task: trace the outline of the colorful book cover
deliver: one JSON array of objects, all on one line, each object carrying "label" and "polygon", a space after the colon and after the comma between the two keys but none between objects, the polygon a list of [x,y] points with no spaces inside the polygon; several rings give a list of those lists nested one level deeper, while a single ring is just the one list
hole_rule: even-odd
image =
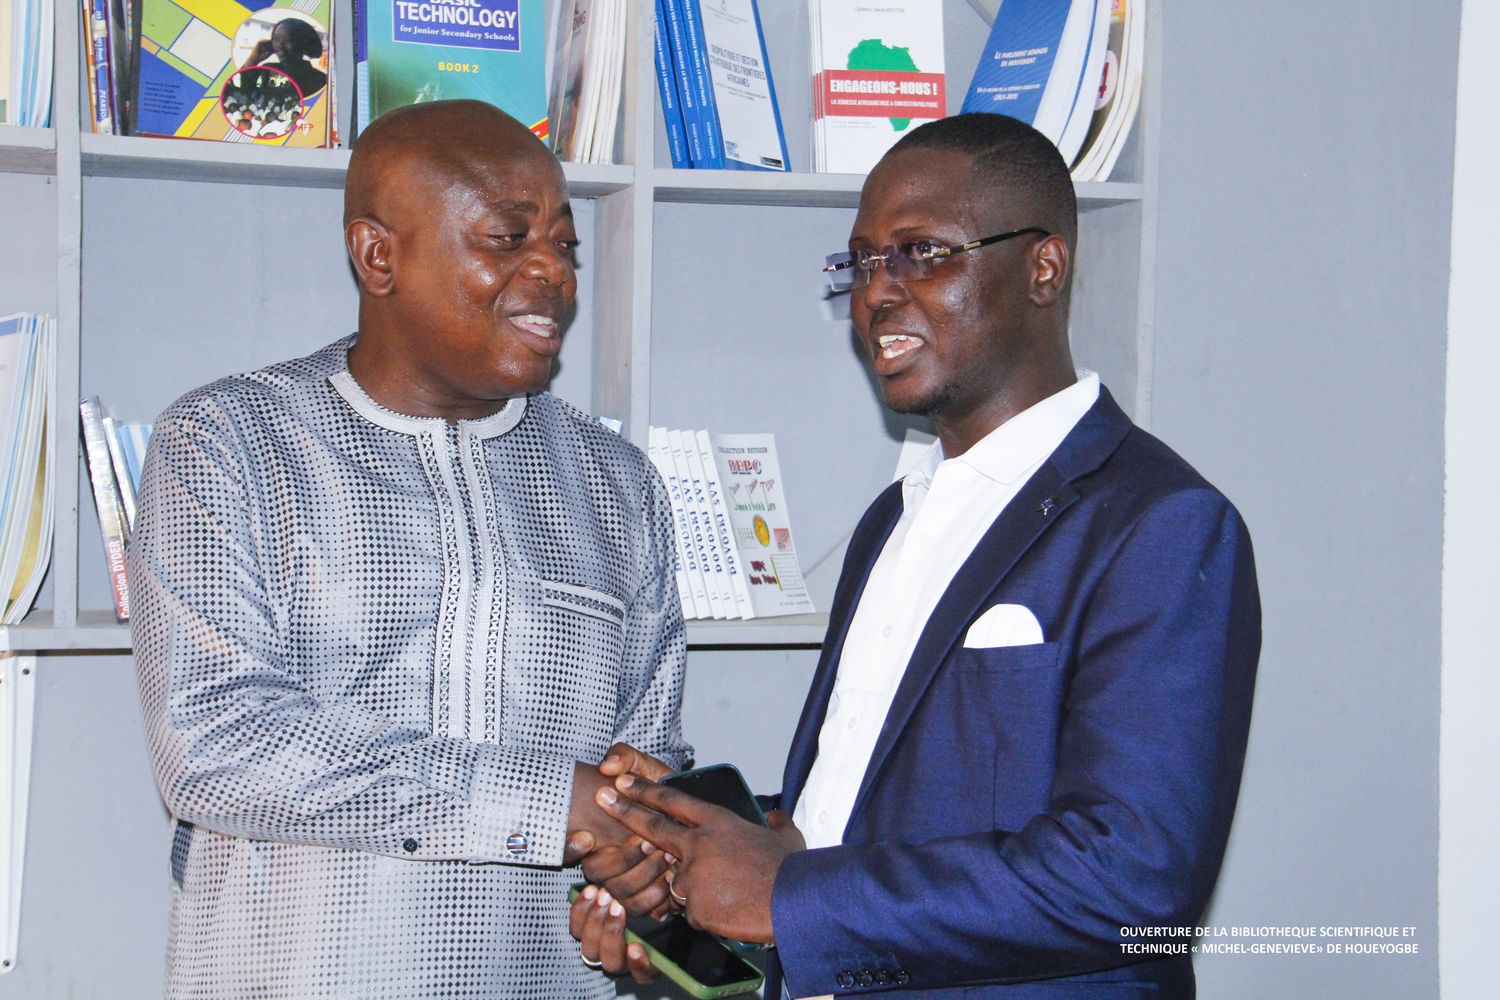
[{"label": "colorful book cover", "polygon": [[723,487],[734,542],[755,617],[807,613],[814,611],[797,556],[773,434],[714,434],[710,436],[714,460]]},{"label": "colorful book cover", "polygon": [[330,143],[329,75],[332,64],[332,0],[279,0],[265,7],[247,7],[229,0],[140,0],[142,20],[135,109],[135,132],[146,135],[319,148]]},{"label": "colorful book cover", "polygon": [[539,138],[548,138],[545,23],[542,0],[367,0],[363,5],[356,47],[359,131],[388,110],[412,104],[447,99],[476,99],[495,105],[528,126]]},{"label": "colorful book cover", "polygon": [[934,5],[920,0],[892,0],[875,5],[863,0],[814,0],[814,49],[812,56],[814,96],[814,143],[820,172],[866,173],[894,143],[916,126],[946,116],[945,62],[942,17],[935,16]]},{"label": "colorful book cover", "polygon": [[789,171],[787,151],[756,0],[691,0],[699,16],[723,151],[723,167],[729,169]]},{"label": "colorful book cover", "polygon": [[114,131],[109,29],[109,0],[83,0],[83,23],[87,68],[88,93],[90,104],[92,130],[96,133],[109,134]]},{"label": "colorful book cover", "polygon": [[79,403],[86,462],[104,547],[114,600],[117,622],[124,623],[130,619],[130,602],[125,560],[125,548],[129,532],[102,421],[104,415],[98,397],[91,397]]}]

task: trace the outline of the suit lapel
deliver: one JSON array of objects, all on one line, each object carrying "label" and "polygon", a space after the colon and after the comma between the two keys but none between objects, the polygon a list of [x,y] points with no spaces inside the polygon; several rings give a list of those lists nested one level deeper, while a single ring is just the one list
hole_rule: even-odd
[{"label": "suit lapel", "polygon": [[782,786],[782,805],[789,813],[794,806],[817,754],[818,738],[833,688],[847,630],[872,569],[890,534],[899,520],[903,509],[901,486],[897,481],[879,496],[852,537],[841,573],[819,662],[788,755]]},{"label": "suit lapel", "polygon": [[1134,426],[1102,385],[1098,400],[993,523],[951,581],[924,627],[892,702],[861,783],[845,834],[858,818],[874,784],[931,681],[973,618],[1021,557],[1080,497],[1071,483],[1099,468]]},{"label": "suit lapel", "polygon": [[1079,495],[1064,482],[1057,468],[1050,461],[1042,465],[990,527],[954,577],[926,623],[895,694],[865,772],[850,820],[852,826],[879,772],[936,673],[976,613],[1024,553],[1076,500]]}]

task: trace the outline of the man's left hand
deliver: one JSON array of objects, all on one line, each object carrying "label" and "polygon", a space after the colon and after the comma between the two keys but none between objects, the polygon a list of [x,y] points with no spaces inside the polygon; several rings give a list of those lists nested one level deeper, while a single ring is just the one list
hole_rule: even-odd
[{"label": "man's left hand", "polygon": [[806,846],[802,836],[784,813],[775,812],[768,819],[771,829],[744,821],[732,812],[630,773],[616,778],[616,789],[604,788],[597,792],[598,805],[624,826],[677,860],[669,875],[673,897],[692,925],[740,941],[774,943],[771,907],[775,878],[785,856]]}]

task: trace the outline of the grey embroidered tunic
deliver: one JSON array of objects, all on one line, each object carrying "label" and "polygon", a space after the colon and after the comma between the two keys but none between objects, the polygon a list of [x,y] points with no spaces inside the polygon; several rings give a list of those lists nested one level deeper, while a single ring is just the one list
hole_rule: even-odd
[{"label": "grey embroidered tunic", "polygon": [[567,930],[566,892],[578,870],[561,868],[574,760],[597,761],[614,740],[626,740],[679,766],[687,753],[678,718],[685,654],[668,506],[661,483],[640,451],[548,393],[514,400],[488,419],[456,423],[396,415],[368,399],[346,370],[349,338],[301,360],[222,380],[179,399],[156,423],[145,468],[138,523],[128,552],[135,652],[150,752],[164,800],[175,819],[167,995],[212,998],[613,997],[613,985],[585,967]]}]

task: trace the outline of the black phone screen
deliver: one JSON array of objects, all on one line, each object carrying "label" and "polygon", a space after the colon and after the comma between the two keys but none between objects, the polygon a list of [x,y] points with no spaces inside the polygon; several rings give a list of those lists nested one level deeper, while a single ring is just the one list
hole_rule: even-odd
[{"label": "black phone screen", "polygon": [[709,934],[695,929],[679,916],[659,923],[647,916],[627,918],[627,928],[644,943],[678,966],[693,979],[707,987],[721,987],[760,979],[760,971],[742,959]]},{"label": "black phone screen", "polygon": [[737,768],[727,764],[712,766],[671,775],[661,779],[660,784],[688,793],[699,799],[728,809],[746,821],[759,825],[765,825],[765,819],[754,797]]}]

